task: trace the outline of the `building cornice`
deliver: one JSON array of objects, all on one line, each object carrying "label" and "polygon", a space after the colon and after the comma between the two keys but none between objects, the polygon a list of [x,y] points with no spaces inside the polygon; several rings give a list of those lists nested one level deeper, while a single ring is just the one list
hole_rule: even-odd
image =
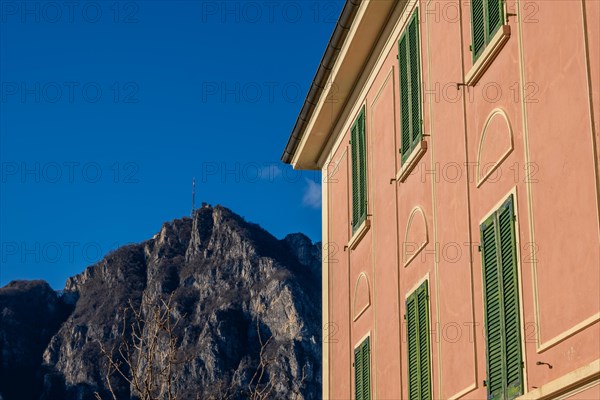
[{"label": "building cornice", "polygon": [[320,169],[319,160],[322,150],[327,142],[352,92],[357,81],[361,75],[381,32],[397,2],[393,0],[348,0],[345,5],[318,69],[308,94],[289,139],[282,158],[283,162],[292,164],[296,169]]}]

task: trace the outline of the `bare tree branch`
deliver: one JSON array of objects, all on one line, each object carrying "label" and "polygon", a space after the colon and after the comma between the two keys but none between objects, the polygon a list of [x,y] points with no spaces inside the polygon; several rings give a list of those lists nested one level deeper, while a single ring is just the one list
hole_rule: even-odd
[{"label": "bare tree branch", "polygon": [[[171,295],[166,300],[162,298],[152,301],[147,297],[143,297],[139,307],[135,307],[131,299],[123,312],[122,328],[117,337],[117,345],[108,350],[100,343],[101,352],[107,360],[105,380],[112,400],[118,400],[112,382],[113,376],[119,376],[128,383],[133,394],[141,400],[177,400],[179,396],[176,392],[173,382],[175,369],[192,358],[177,359],[178,350],[177,337],[175,330],[180,320],[174,321],[174,312]],[[100,393],[95,393],[96,400],[102,400]]]}]

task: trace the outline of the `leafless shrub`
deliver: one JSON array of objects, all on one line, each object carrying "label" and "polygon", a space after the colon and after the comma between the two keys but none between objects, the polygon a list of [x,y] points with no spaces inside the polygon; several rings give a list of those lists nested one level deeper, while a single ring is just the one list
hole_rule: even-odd
[{"label": "leafless shrub", "polygon": [[[107,361],[105,378],[107,386],[113,400],[118,400],[113,385],[114,376],[121,376],[129,385],[133,395],[141,400],[175,400],[179,398],[174,388],[173,376],[175,368],[187,361],[178,351],[177,340],[175,330],[179,322],[173,318],[172,294],[168,299],[159,298],[153,302],[144,296],[139,307],[135,307],[131,301],[123,311],[123,320],[117,343],[108,349],[100,342],[100,348]],[[96,400],[103,400],[99,394],[95,392]]]},{"label": "leafless shrub", "polygon": [[[106,360],[105,381],[112,400],[119,400],[113,381],[120,377],[129,385],[132,397],[141,400],[178,400],[181,396],[174,388],[174,370],[184,363],[190,361],[191,357],[186,358],[181,355],[178,348],[176,331],[179,321],[174,319],[175,308],[172,294],[166,300],[162,298],[152,301],[144,297],[139,307],[135,307],[131,300],[123,311],[121,328],[115,344],[109,348],[99,342],[100,349]],[[256,323],[257,335],[260,347],[258,365],[245,390],[235,387],[235,383],[240,380],[241,370],[236,370],[230,379],[222,378],[213,388],[216,394],[215,400],[231,400],[241,395],[250,400],[266,400],[275,397],[275,381],[269,371],[275,360],[276,351],[273,334],[264,341],[260,328],[259,319]],[[296,386],[293,399],[303,398],[298,391],[304,386],[306,378],[305,369],[303,366],[301,380]],[[96,400],[103,400],[100,394],[95,392]]]},{"label": "leafless shrub", "polygon": [[[260,330],[259,322],[257,318],[256,324],[257,334],[260,346],[259,357],[259,363],[255,372],[248,386],[249,391],[247,397],[251,400],[267,400],[271,397],[275,388],[275,382],[272,376],[268,374],[268,369],[275,359],[271,354],[273,352],[269,345],[275,344],[274,343],[272,334],[265,342],[263,339]],[[305,366],[303,366],[301,379],[297,386],[298,390],[295,390],[293,399],[301,398],[299,391],[305,384],[306,376]]]}]

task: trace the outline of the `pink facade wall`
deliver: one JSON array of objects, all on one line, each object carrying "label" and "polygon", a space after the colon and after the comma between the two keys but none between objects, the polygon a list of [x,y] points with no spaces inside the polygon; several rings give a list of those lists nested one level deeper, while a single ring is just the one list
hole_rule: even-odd
[{"label": "pink facade wall", "polygon": [[[400,168],[397,46],[386,55],[366,93],[356,101],[366,106],[368,169],[368,211],[371,227],[354,250],[344,248],[351,238],[351,169],[349,132],[343,132],[338,147],[333,147],[327,180],[329,261],[329,320],[336,332],[329,339],[330,399],[353,398],[353,347],[370,334],[372,350],[372,396],[377,399],[407,398],[405,299],[425,278],[429,281],[430,305],[432,380],[434,398],[485,399],[482,381],[486,378],[481,254],[477,250],[480,222],[512,193],[515,197],[519,277],[526,393],[598,359],[600,354],[600,292],[600,233],[598,191],[600,76],[600,1],[506,1],[509,13],[519,13],[522,20],[509,16],[511,36],[475,87],[455,87],[472,67],[469,3],[451,0],[419,2],[424,128],[428,149],[404,183],[390,182]],[[411,1],[404,12],[411,14],[417,5]],[[554,368],[536,365],[537,360],[550,363]]]}]

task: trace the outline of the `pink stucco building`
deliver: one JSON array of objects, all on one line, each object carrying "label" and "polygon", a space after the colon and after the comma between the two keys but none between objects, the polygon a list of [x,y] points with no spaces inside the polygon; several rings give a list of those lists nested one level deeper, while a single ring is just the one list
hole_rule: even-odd
[{"label": "pink stucco building", "polygon": [[324,264],[323,269],[323,398],[330,399],[600,399],[600,183],[599,179],[600,63],[600,0],[409,0],[347,0],[282,158],[297,169],[322,170]]}]

